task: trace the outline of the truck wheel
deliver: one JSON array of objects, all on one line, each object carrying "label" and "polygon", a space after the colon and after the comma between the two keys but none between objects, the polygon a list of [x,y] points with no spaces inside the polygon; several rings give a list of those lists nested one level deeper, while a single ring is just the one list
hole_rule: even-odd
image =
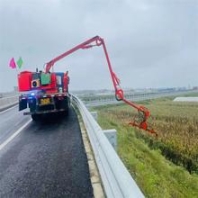
[{"label": "truck wheel", "polygon": [[40,116],[36,114],[32,114],[31,116],[33,121],[38,121]]}]

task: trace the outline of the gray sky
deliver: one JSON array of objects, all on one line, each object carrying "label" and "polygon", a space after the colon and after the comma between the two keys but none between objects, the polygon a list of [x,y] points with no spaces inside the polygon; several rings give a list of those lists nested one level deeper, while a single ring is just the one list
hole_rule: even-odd
[{"label": "gray sky", "polygon": [[[64,52],[78,44],[94,36],[98,35],[105,40],[107,48],[114,71],[120,79],[122,88],[152,88],[167,87],[198,86],[198,0],[82,0],[0,0],[0,92],[12,90],[17,83],[16,71],[9,68],[9,61],[13,56],[16,60],[21,56],[24,62],[22,70],[28,70],[35,71],[36,67],[43,70],[43,65],[56,56]],[[111,89],[113,88],[105,58],[101,47],[97,47],[89,50],[81,50],[58,62],[53,69],[56,71],[64,71],[69,70],[71,80],[70,89],[76,90],[87,89]]]}]

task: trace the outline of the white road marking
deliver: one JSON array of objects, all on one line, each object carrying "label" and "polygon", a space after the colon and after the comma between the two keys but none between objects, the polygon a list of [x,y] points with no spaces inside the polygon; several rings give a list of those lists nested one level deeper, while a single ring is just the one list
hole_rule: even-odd
[{"label": "white road marking", "polygon": [[10,142],[21,132],[24,128],[32,122],[32,120],[30,120],[26,123],[20,128],[12,135],[5,141],[0,145],[0,151]]}]

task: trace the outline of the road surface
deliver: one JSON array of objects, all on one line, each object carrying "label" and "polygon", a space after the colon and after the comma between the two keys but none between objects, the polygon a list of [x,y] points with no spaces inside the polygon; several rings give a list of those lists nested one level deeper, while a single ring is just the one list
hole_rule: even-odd
[{"label": "road surface", "polygon": [[[60,197],[73,198],[86,198],[93,197],[93,193],[91,185],[86,155],[84,149],[77,117],[73,109],[70,109],[70,115],[61,119],[56,116],[39,123],[31,122],[29,116],[23,116],[21,112],[18,112],[17,107],[15,107],[10,110],[0,113],[0,198],[40,198],[44,197],[49,198],[56,198]],[[18,134],[10,142],[5,145],[5,142],[18,130]],[[30,123],[19,133],[20,128],[27,122]]]}]

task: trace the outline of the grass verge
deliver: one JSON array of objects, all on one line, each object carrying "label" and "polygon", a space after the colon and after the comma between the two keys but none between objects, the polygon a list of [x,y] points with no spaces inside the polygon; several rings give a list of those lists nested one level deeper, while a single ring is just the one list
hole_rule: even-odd
[{"label": "grass verge", "polygon": [[[151,149],[145,142],[145,140],[138,135],[139,131],[137,131],[127,125],[119,115],[120,107],[123,112],[122,106],[114,107],[110,106],[108,107],[102,107],[97,109],[98,113],[98,121],[102,128],[106,129],[115,128],[118,133],[118,153],[120,157],[131,174],[146,197],[153,198],[165,197],[166,198],[197,198],[198,186],[198,175],[194,173],[191,174],[187,171],[183,167],[174,165],[173,163],[163,157],[160,149]],[[117,112],[117,115],[114,114]]]}]

